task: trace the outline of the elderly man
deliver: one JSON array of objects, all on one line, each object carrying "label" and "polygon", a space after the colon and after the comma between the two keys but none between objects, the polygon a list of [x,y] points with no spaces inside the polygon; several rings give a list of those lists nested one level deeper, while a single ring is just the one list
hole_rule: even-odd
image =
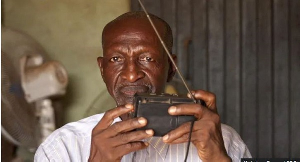
[{"label": "elderly man", "polygon": [[[98,114],[76,122],[68,124],[57,130],[40,146],[35,155],[35,161],[89,161],[93,162],[126,161],[184,161],[190,128],[190,123],[186,123],[162,137],[153,137],[153,130],[135,130],[138,128],[144,127],[148,121],[144,118],[129,118],[128,114],[134,110],[132,103],[133,95],[138,92],[147,93],[162,93],[167,82],[172,80],[175,70],[148,20],[143,12],[129,12],[120,16],[106,25],[102,34],[103,56],[98,58],[98,64],[104,81],[111,96],[115,99],[117,106],[103,114]],[[251,157],[250,153],[238,134],[230,127],[220,123],[220,118],[217,112],[215,94],[201,90],[197,90],[192,92],[196,99],[201,99],[206,103],[207,107],[196,104],[183,104],[170,107],[169,110],[170,115],[194,115],[197,119],[194,124],[191,137],[192,144],[189,151],[188,161],[238,161],[243,157]],[[151,15],[155,25],[170,51],[172,48],[172,32],[168,24],[158,17]],[[175,54],[172,58],[176,59]]]}]

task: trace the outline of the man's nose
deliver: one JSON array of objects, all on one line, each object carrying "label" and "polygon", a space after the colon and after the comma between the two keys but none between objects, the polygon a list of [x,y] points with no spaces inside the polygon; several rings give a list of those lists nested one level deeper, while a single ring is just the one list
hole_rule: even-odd
[{"label": "man's nose", "polygon": [[131,63],[126,64],[121,74],[122,79],[124,79],[131,83],[136,81],[144,77],[145,75],[144,73],[137,64],[133,62],[129,62]]}]

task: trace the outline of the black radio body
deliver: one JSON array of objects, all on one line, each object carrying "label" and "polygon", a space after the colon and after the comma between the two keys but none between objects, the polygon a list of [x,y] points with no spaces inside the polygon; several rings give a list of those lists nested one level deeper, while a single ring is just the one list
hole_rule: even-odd
[{"label": "black radio body", "polygon": [[[147,119],[147,124],[145,127],[137,129],[140,130],[153,129],[154,133],[154,136],[162,136],[186,122],[195,121],[196,117],[189,115],[181,115],[177,116],[168,114],[168,108],[173,105],[184,104],[194,104],[194,100],[186,97],[181,97],[176,95],[164,94],[156,95],[158,94],[135,94],[133,102],[134,106],[134,110],[133,117],[143,117]],[[196,103],[204,105],[204,102],[198,99]]]}]

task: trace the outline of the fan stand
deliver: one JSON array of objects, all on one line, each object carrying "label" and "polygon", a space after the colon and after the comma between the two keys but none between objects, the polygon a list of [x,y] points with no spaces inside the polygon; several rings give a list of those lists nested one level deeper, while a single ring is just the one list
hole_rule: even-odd
[{"label": "fan stand", "polygon": [[49,99],[43,99],[36,101],[36,115],[39,119],[39,124],[41,133],[41,137],[39,143],[42,143],[55,129],[54,109],[52,106],[52,101]]}]

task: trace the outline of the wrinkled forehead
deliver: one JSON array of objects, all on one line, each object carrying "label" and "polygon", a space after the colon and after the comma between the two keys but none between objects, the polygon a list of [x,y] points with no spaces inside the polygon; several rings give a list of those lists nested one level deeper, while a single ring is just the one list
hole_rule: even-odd
[{"label": "wrinkled forehead", "polygon": [[[102,39],[103,46],[112,42],[110,41],[119,40],[133,39],[138,40],[140,39],[152,41],[157,41],[158,38],[155,32],[147,18],[128,18],[120,20],[114,22],[107,25],[103,31],[102,35]],[[161,22],[154,20],[153,20],[156,27],[161,36],[165,35],[165,30],[164,26]]]}]

